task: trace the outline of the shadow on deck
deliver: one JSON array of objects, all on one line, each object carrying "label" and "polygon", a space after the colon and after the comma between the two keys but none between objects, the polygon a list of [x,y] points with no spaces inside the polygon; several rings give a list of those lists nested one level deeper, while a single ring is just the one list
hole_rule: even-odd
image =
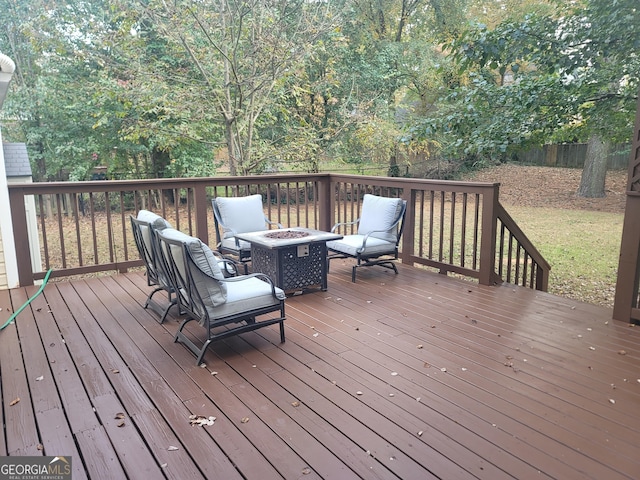
[{"label": "shadow on deck", "polygon": [[[189,351],[172,340],[179,321],[174,317],[160,326],[154,313],[141,307],[149,290],[141,273],[51,283],[0,335],[0,366],[4,430],[0,440],[0,455],[61,455],[73,457],[74,479],[89,478],[327,479],[451,479],[481,478],[632,479],[640,477],[640,328],[612,321],[610,310],[511,285],[488,287],[401,265],[399,274],[364,268],[353,285],[348,264],[333,263],[327,292],[318,291],[287,299],[286,343],[280,345],[277,327],[269,327],[211,346],[205,357],[206,364],[198,367]],[[31,288],[0,292],[1,324],[38,289]],[[189,415],[215,416],[213,426],[191,426]]]}]

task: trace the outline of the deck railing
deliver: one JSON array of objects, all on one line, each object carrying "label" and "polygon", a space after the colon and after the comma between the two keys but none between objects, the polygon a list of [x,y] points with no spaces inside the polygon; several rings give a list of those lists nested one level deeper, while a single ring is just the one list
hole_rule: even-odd
[{"label": "deck railing", "polygon": [[[503,281],[541,290],[547,290],[550,267],[500,204],[498,184],[325,174],[284,175],[119,181],[63,182],[10,185],[9,190],[20,285],[30,285],[51,270],[51,278],[111,270],[122,271],[141,265],[130,229],[129,217],[143,207],[162,215],[176,228],[200,238],[214,248],[216,240],[211,201],[216,196],[242,196],[255,193],[262,193],[266,215],[287,227],[300,226],[328,231],[334,223],[353,220],[358,217],[364,192],[404,198],[408,204],[400,257],[403,263],[434,268],[443,274],[452,273],[475,279],[487,286]],[[42,262],[41,269],[33,268],[29,248],[27,213],[24,206],[26,196],[34,196]]]}]

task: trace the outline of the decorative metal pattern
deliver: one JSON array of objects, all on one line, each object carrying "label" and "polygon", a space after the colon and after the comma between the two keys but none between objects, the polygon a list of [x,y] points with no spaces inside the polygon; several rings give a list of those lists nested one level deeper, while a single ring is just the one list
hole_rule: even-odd
[{"label": "decorative metal pattern", "polygon": [[286,292],[292,292],[301,290],[311,287],[319,287],[326,290],[326,246],[324,242],[308,244],[309,248],[308,256],[298,256],[298,245],[269,249],[253,245],[252,250],[252,271],[264,273],[270,277],[274,283]]}]

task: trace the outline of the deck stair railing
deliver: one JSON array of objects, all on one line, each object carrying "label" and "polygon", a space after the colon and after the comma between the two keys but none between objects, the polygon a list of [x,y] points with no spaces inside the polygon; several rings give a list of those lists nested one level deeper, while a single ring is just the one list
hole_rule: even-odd
[{"label": "deck stair railing", "polygon": [[211,199],[217,196],[235,196],[262,193],[266,215],[286,227],[300,226],[328,231],[334,223],[354,220],[358,217],[364,192],[404,198],[408,202],[404,233],[401,241],[400,258],[403,263],[467,277],[486,285],[507,282],[541,290],[547,290],[550,267],[498,201],[499,185],[491,183],[461,182],[329,174],[284,175],[119,181],[63,182],[10,185],[9,191],[16,246],[28,245],[27,214],[24,207],[25,196],[34,195],[36,205],[38,232],[43,265],[40,270],[32,269],[29,249],[17,247],[15,252],[20,285],[29,285],[43,277],[50,268],[53,278],[111,270],[122,271],[141,265],[130,230],[129,216],[143,207],[164,216],[173,226],[214,246],[215,238]]}]

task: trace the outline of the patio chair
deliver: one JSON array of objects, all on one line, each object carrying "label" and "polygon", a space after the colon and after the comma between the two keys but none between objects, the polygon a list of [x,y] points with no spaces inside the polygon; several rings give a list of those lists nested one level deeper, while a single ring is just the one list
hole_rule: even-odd
[{"label": "patio chair", "polygon": [[250,196],[240,197],[217,197],[212,200],[218,251],[224,255],[231,255],[237,258],[244,266],[244,274],[248,273],[248,264],[251,260],[251,243],[236,238],[235,234],[267,230],[274,225],[278,228],[284,228],[281,224],[269,220],[263,212],[262,195],[255,194]]},{"label": "patio chair", "polygon": [[342,239],[327,242],[328,255],[327,260],[327,270],[329,270],[329,261],[338,258],[355,258],[357,262],[352,268],[352,282],[356,282],[356,271],[358,267],[380,266],[392,269],[397,275],[398,271],[394,261],[398,259],[398,250],[399,242],[404,226],[404,220],[406,209],[406,201],[399,198],[391,198],[365,194],[363,199],[361,214],[359,218],[352,222],[336,223],[330,231],[335,233],[342,227],[354,225],[358,226],[357,234],[344,235]]},{"label": "patio chair", "polygon": [[[154,286],[156,287],[148,296],[144,306],[145,309],[150,307],[160,315],[159,322],[162,323],[165,319],[171,307],[176,304],[176,300],[173,294],[173,288],[168,276],[167,272],[159,260],[156,249],[157,242],[155,238],[156,232],[171,227],[170,223],[160,216],[147,210],[139,210],[137,217],[130,216],[134,239],[139,254],[145,265],[147,282],[148,286]],[[169,304],[163,308],[151,298],[157,293],[163,291],[167,293]]]},{"label": "patio chair", "polygon": [[[187,316],[178,329],[174,340],[184,344],[196,357],[196,363],[200,364],[209,345],[213,342],[275,324],[280,324],[280,341],[285,342],[284,322],[285,318],[285,293],[275,286],[267,276],[261,273],[225,278],[221,271],[213,251],[198,238],[192,237],[173,229],[166,229],[157,233],[160,244],[159,249],[170,267],[171,277],[177,296],[179,307]],[[195,319],[206,331],[206,337],[199,347],[184,331],[185,326]],[[278,312],[275,316],[269,315],[261,320],[256,317]]]}]

